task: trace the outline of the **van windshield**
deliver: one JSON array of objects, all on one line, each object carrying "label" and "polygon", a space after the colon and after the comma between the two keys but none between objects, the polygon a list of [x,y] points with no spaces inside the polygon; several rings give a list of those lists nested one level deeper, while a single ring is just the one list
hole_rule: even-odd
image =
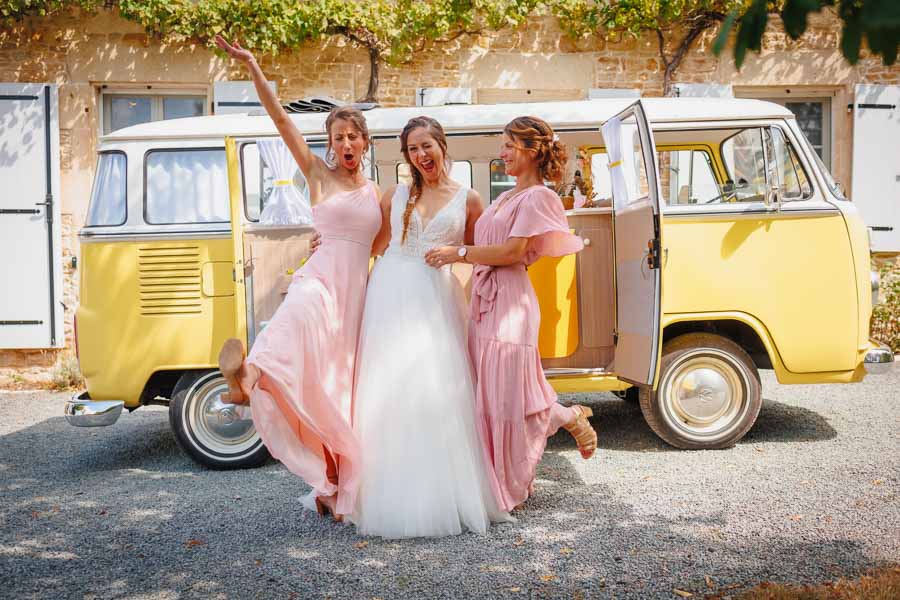
[{"label": "van windshield", "polygon": [[126,186],[127,159],[123,152],[105,152],[100,154],[87,216],[85,226],[112,226],[123,225],[127,219]]}]

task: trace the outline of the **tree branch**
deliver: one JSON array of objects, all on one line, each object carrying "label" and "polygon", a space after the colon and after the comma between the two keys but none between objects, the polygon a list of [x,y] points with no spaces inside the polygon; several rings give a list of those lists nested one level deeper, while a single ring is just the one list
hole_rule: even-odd
[{"label": "tree branch", "polygon": [[659,45],[659,51],[664,67],[664,95],[669,96],[671,89],[673,76],[693,44],[700,35],[716,23],[724,20],[725,15],[715,12],[706,12],[686,20],[691,23],[689,31],[681,41],[671,58],[666,55],[664,35],[661,28],[656,29]]}]

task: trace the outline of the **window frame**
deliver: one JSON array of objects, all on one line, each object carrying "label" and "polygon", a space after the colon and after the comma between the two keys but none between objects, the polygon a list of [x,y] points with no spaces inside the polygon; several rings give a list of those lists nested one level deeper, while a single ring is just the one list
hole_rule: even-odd
[{"label": "window frame", "polygon": [[[142,189],[142,216],[144,224],[154,226],[187,225],[219,225],[232,222],[230,218],[222,221],[196,221],[174,222],[153,222],[148,219],[147,214],[147,185],[148,159],[151,154],[160,153],[217,151],[222,153],[226,166],[226,186],[228,186],[227,177],[227,152],[225,147],[217,146],[194,146],[190,147],[172,147],[152,148],[148,149],[144,152],[142,164],[143,174]],[[230,212],[230,198],[229,200],[229,214]]]},{"label": "window frame", "polygon": [[97,152],[97,161],[94,173],[94,178],[92,182],[90,198],[92,203],[94,196],[95,187],[97,183],[97,174],[99,170],[99,164],[102,156],[108,154],[121,154],[125,159],[125,177],[124,188],[125,196],[124,200],[125,208],[125,214],[122,222],[115,224],[93,225],[87,224],[87,218],[90,213],[91,207],[89,204],[87,214],[85,217],[85,227],[91,228],[120,227],[127,224],[129,215],[128,186],[129,181],[128,174],[128,155],[124,150],[116,149],[111,150],[105,150]]},{"label": "window frame", "polygon": [[108,106],[108,99],[117,96],[133,97],[138,96],[149,96],[151,101],[151,122],[163,121],[163,99],[167,97],[188,97],[203,98],[203,112],[201,116],[211,115],[210,96],[209,88],[165,88],[155,89],[150,86],[144,88],[126,87],[107,88],[104,84],[100,90],[100,96],[99,107],[100,113],[98,121],[99,132],[102,137],[118,130],[108,129],[111,118],[111,110]]},{"label": "window frame", "polygon": [[[707,144],[675,144],[657,147],[656,151],[658,163],[660,152],[681,152],[685,151],[690,152],[691,160],[690,186],[693,187],[693,166],[695,153],[702,153],[715,183],[721,191],[722,184],[717,180],[721,175],[718,165],[715,158],[715,152],[713,148]],[[708,203],[671,203],[668,198],[668,194],[664,193],[665,198],[660,198],[661,207],[674,206],[708,206]],[[662,173],[660,173],[660,180],[662,180]]]},{"label": "window frame", "polygon": [[[803,171],[810,188],[809,193],[799,198],[783,201],[783,189],[778,190],[778,200],[775,204],[779,206],[813,200],[816,194],[816,190],[813,184],[813,177],[801,158],[802,154],[791,133],[790,129],[774,123],[764,125],[751,125],[723,139],[719,146],[720,159],[724,170],[723,174],[730,177],[732,174],[728,172],[727,163],[721,153],[721,149],[726,142],[747,129],[778,129],[782,136],[788,149],[793,149],[793,156],[791,162],[797,166]],[[777,168],[773,157],[769,156],[769,148],[763,139],[764,171],[766,182],[766,195],[771,191],[772,183],[771,178]],[[744,203],[737,201],[731,204],[744,204],[749,206],[760,202],[758,201]],[[815,152],[814,148],[810,144],[810,151]],[[771,141],[772,148],[774,151],[774,141]],[[764,200],[762,204],[769,205]],[[795,164],[793,158],[797,158]]]}]

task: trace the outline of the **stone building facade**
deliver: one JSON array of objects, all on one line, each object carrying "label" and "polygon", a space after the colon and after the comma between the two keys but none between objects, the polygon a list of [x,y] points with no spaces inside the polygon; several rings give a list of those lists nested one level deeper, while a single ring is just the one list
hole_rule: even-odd
[{"label": "stone building facade", "polygon": [[[109,126],[110,102],[119,96],[141,93],[161,101],[171,96],[195,101],[205,114],[213,111],[213,91],[215,82],[247,79],[239,66],[223,59],[201,45],[166,45],[110,11],[92,15],[74,11],[63,16],[29,20],[0,30],[0,83],[37,82],[59,86],[59,111],[65,317],[67,346],[72,347],[71,321],[77,299],[77,231],[85,220],[99,137]],[[449,44],[426,50],[405,66],[382,66],[379,99],[384,106],[413,105],[419,88],[470,87],[475,103],[586,98],[591,90],[628,89],[649,97],[663,95],[663,65],[656,36],[607,40],[597,36],[574,41],[562,34],[553,18],[536,19],[517,30],[462,37]],[[810,127],[821,130],[817,148],[837,179],[850,189],[853,117],[847,106],[853,102],[856,83],[900,85],[900,65],[884,67],[879,58],[864,56],[856,66],[848,64],[839,52],[840,24],[832,15],[815,15],[806,34],[796,42],[789,39],[775,18],[764,36],[762,54],[750,54],[740,72],[735,69],[729,50],[717,58],[711,49],[715,31],[700,37],[675,74],[674,83],[727,85],[734,96],[772,99],[803,111]],[[367,52],[348,45],[342,38],[332,38],[291,53],[261,57],[260,63],[284,100],[322,94],[349,101],[364,95],[368,80]],[[0,368],[44,368],[53,364],[60,351],[0,350]]]}]

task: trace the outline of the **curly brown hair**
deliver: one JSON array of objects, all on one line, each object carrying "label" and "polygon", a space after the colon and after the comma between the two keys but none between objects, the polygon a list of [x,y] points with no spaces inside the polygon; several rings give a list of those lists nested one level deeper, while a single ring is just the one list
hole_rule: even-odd
[{"label": "curly brown hair", "polygon": [[414,205],[421,195],[423,186],[423,179],[421,174],[411,161],[408,151],[407,140],[412,131],[420,127],[425,128],[428,133],[435,141],[441,149],[444,156],[445,169],[450,161],[446,135],[443,128],[437,120],[426,116],[421,116],[410,119],[402,131],[400,137],[401,151],[409,168],[412,179],[409,195],[409,199],[403,215],[403,225],[402,242],[406,241],[409,223]]},{"label": "curly brown hair", "polygon": [[563,180],[568,154],[566,147],[558,140],[552,128],[546,121],[534,116],[523,116],[514,119],[504,127],[504,133],[520,144],[525,148],[534,152],[542,178],[558,184]]}]

